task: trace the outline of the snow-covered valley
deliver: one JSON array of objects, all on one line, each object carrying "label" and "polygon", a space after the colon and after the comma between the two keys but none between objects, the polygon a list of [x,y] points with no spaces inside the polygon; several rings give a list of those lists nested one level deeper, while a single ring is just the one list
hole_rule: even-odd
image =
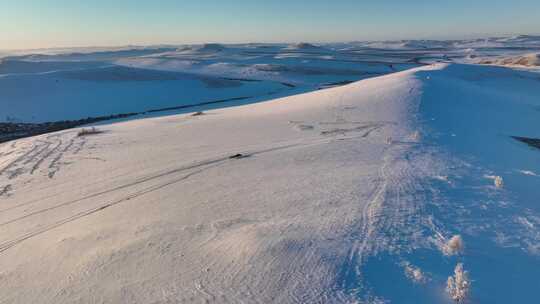
[{"label": "snow-covered valley", "polygon": [[488,59],[524,56],[538,51],[534,37],[449,42],[415,41],[313,45],[258,45],[224,46],[213,44],[193,47],[102,51],[34,55],[12,54],[0,63],[1,119],[5,121],[40,122],[148,110],[222,99],[250,96],[244,100],[171,111],[162,116],[100,124],[98,134],[80,136],[78,128],[0,143],[0,303],[452,303],[455,289],[446,287],[458,264],[468,273],[468,284],[460,285],[470,303],[534,303],[540,284],[540,149],[515,138],[540,139],[540,74],[536,67],[502,67],[503,61],[481,62]]}]

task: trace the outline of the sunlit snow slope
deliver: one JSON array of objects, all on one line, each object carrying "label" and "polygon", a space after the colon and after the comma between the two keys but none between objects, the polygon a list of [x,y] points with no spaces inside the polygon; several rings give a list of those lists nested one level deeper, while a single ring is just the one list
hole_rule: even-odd
[{"label": "sunlit snow slope", "polygon": [[[540,285],[540,209],[536,203],[540,193],[540,152],[509,136],[539,137],[538,118],[540,106],[538,74],[488,66],[438,64],[356,82],[346,86],[239,107],[209,111],[197,116],[181,115],[118,123],[99,127],[104,133],[81,137],[71,130],[0,144],[0,303],[261,303],[451,303],[444,286],[457,263],[463,263],[472,280],[470,299],[475,303],[533,303]],[[461,235],[465,247],[449,247],[448,242],[454,235]],[[496,176],[500,176],[505,184],[495,187]]]}]

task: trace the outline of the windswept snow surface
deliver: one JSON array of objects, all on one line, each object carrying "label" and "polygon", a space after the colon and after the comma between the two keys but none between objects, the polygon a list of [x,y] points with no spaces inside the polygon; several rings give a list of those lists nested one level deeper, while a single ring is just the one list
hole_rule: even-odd
[{"label": "windswept snow surface", "polygon": [[[105,133],[81,137],[71,130],[0,144],[0,303],[10,303],[452,303],[445,291],[447,278],[453,275],[457,264],[462,262],[472,281],[471,303],[533,303],[540,287],[540,237],[539,178],[522,172],[540,172],[540,151],[510,138],[516,136],[540,138],[538,123],[538,73],[489,66],[454,64],[434,64],[339,87],[245,106],[207,111],[202,116],[180,115],[124,122],[98,127]],[[501,176],[505,187],[497,188],[488,176]]]}]

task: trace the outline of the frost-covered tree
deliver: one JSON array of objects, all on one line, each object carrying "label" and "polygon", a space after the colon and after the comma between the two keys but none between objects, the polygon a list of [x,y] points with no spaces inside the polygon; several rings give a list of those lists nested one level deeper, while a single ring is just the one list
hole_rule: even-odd
[{"label": "frost-covered tree", "polygon": [[471,284],[468,274],[468,272],[463,269],[463,263],[458,263],[454,271],[454,276],[448,277],[446,290],[452,299],[457,303],[465,303],[468,299],[470,294]]},{"label": "frost-covered tree", "polygon": [[504,186],[504,182],[502,177],[500,176],[496,176],[494,179],[494,183],[497,188],[502,188]]},{"label": "frost-covered tree", "polygon": [[459,235],[454,235],[454,236],[444,244],[443,249],[444,254],[448,256],[457,255],[463,253],[465,248],[464,242],[461,236]]},{"label": "frost-covered tree", "polygon": [[406,276],[415,283],[419,284],[423,284],[430,280],[429,279],[426,275],[420,268],[413,265],[409,262],[406,261],[402,263],[403,268],[404,266],[405,274]]},{"label": "frost-covered tree", "polygon": [[421,140],[421,133],[419,131],[415,131],[412,135],[412,140],[416,142],[422,141]]}]

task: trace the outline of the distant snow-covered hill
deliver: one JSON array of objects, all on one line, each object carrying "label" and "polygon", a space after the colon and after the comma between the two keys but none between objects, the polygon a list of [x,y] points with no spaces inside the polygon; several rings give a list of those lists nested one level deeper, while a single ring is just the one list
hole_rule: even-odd
[{"label": "distant snow-covered hill", "polygon": [[[79,119],[97,116],[106,116],[130,113],[143,113],[151,110],[167,108],[182,108],[175,113],[265,100],[344,84],[438,62],[510,64],[533,66],[538,62],[533,55],[540,51],[540,40],[538,36],[523,36],[460,40],[415,40],[358,42],[325,44],[298,43],[294,44],[223,44],[213,43],[181,46],[161,45],[144,47],[134,46],[107,48],[83,48],[10,51],[0,55],[0,104],[4,110],[0,114],[0,122],[13,121],[32,123]],[[186,109],[181,107],[202,104],[207,106]],[[227,102],[227,100],[242,100],[242,102]],[[221,104],[212,102],[226,100]]]}]

